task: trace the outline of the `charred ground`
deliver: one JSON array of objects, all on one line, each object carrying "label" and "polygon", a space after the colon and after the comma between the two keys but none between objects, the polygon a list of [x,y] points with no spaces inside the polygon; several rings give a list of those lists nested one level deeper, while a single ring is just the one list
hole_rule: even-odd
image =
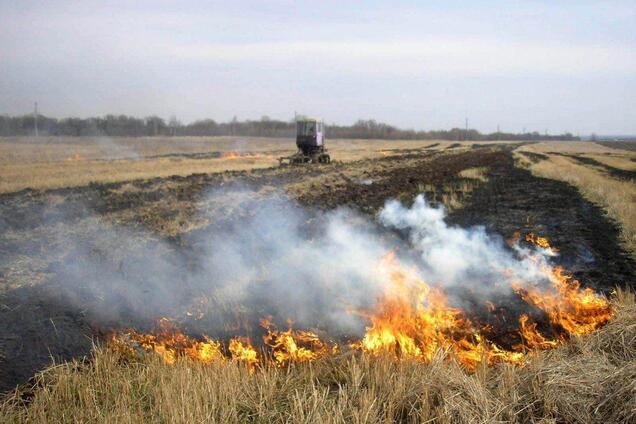
[{"label": "charred ground", "polygon": [[[317,210],[345,206],[373,216],[389,197],[409,202],[418,193],[425,192],[433,199],[457,182],[461,171],[472,168],[487,168],[487,180],[460,194],[462,206],[449,213],[448,223],[464,226],[484,225],[488,231],[508,239],[518,232],[545,235],[562,252],[558,260],[585,284],[609,291],[616,285],[632,286],[636,266],[619,244],[617,227],[599,208],[583,199],[576,189],[562,182],[534,177],[527,171],[515,167],[511,152],[513,146],[499,145],[469,149],[454,148],[443,152],[422,149],[344,164],[336,163],[326,166],[294,167],[152,179],[112,184],[94,184],[87,187],[41,191],[28,190],[0,196],[0,284],[0,318],[5,325],[0,330],[0,390],[5,391],[27,380],[37,370],[50,364],[51,359],[64,360],[90,352],[93,337],[101,331],[104,320],[91,314],[91,306],[101,301],[80,290],[68,292],[59,263],[74,255],[73,248],[59,242],[59,233],[71,234],[78,240],[94,238],[98,227],[124,226],[147,243],[167,242],[162,248],[186,256],[197,247],[188,242],[191,236],[240,223],[249,210],[233,203],[206,203],[206,193],[248,187],[253,196],[282,189],[304,206]],[[150,325],[130,321],[133,316],[115,309],[118,319],[108,324],[115,326]],[[126,273],[120,262],[105,265],[114,272]],[[197,214],[201,208],[212,211],[211,220]],[[117,239],[102,249],[117,249]],[[96,250],[89,253],[98,259],[102,253]]]}]

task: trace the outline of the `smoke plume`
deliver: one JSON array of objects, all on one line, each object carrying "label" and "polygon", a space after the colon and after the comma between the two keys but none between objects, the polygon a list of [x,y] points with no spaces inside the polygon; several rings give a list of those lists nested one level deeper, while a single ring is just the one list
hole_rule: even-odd
[{"label": "smoke plume", "polygon": [[547,252],[508,247],[500,237],[487,233],[483,227],[462,228],[446,225],[444,207],[432,207],[420,194],[410,207],[393,200],[387,202],[374,220],[345,208],[324,212],[305,209],[280,192],[265,194],[245,188],[234,188],[211,192],[202,202],[199,219],[210,224],[183,237],[178,243],[163,240],[148,232],[96,221],[90,237],[68,234],[60,235],[58,242],[71,247],[70,252],[58,261],[54,269],[57,280],[65,288],[70,301],[89,312],[91,319],[101,325],[124,326],[143,326],[164,315],[186,323],[192,329],[211,336],[250,335],[261,317],[269,316],[280,325],[291,319],[297,327],[315,328],[340,336],[360,335],[368,323],[352,311],[371,307],[387,287],[388,278],[380,263],[391,251],[403,265],[413,268],[428,284],[441,286],[458,296],[451,296],[449,302],[459,304],[468,296],[489,296],[510,293],[510,281],[535,284],[547,279],[541,266],[549,257]]}]

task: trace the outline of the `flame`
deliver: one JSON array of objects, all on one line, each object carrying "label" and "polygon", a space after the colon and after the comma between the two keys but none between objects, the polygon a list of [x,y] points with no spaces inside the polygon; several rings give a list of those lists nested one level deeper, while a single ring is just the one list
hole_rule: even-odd
[{"label": "flame", "polygon": [[227,152],[220,156],[224,159],[231,160],[241,159],[241,154],[237,152]]},{"label": "flame", "polygon": [[220,158],[227,160],[237,160],[242,159],[249,162],[252,162],[256,160],[266,159],[271,156],[259,153],[251,152],[243,152],[231,151],[229,152],[225,152],[221,154]]},{"label": "flame", "polygon": [[78,153],[75,153],[74,155],[67,157],[66,161],[80,161],[84,160],[84,157]]},{"label": "flame", "polygon": [[258,362],[258,355],[256,351],[248,340],[243,340],[240,338],[235,338],[230,340],[228,348],[231,354],[232,359],[236,361],[245,363],[250,370],[253,371],[255,366]]},{"label": "flame", "polygon": [[445,347],[445,338],[441,335],[447,330],[461,327],[461,310],[447,307],[445,295],[439,290],[432,289],[417,276],[413,270],[402,268],[397,264],[394,253],[390,253],[384,259],[381,268],[388,272],[391,284],[375,309],[367,315],[361,311],[359,315],[366,315],[372,324],[361,341],[352,345],[370,353],[376,353],[382,350],[392,350],[400,354],[431,359],[438,347]]},{"label": "flame", "polygon": [[206,338],[199,340],[187,336],[179,331],[177,327],[167,318],[161,318],[158,323],[159,331],[155,334],[145,334],[139,333],[133,330],[128,333],[129,338],[147,350],[157,352],[167,364],[174,364],[178,358],[183,357],[202,363],[209,363],[214,361],[223,359],[222,346],[220,342]]},{"label": "flame", "polygon": [[[545,338],[538,330],[536,322],[531,322],[529,316],[524,313],[519,319],[520,330],[525,346],[529,347],[531,349],[547,349],[555,347],[558,345],[559,341]],[[517,347],[523,350],[524,345],[521,345]]]},{"label": "flame", "polygon": [[229,160],[233,160],[240,159],[241,157],[241,155],[237,152],[232,151],[230,152],[224,153],[222,156],[222,158]]},{"label": "flame", "polygon": [[267,330],[267,334],[263,337],[265,344],[269,346],[272,350],[272,355],[274,360],[277,365],[282,366],[292,362],[299,362],[312,361],[325,356],[332,351],[326,343],[322,342],[316,334],[309,331],[293,330],[291,322],[287,331],[277,331],[269,319],[266,318],[261,320],[261,326]]},{"label": "flame", "polygon": [[552,284],[552,289],[544,289],[537,287],[522,287],[518,284],[514,285],[515,291],[527,302],[546,312],[552,324],[563,329],[570,335],[582,335],[593,331],[607,322],[612,318],[613,314],[608,299],[589,288],[581,289],[579,281],[565,274],[561,267],[557,267],[547,270]]},{"label": "flame", "polygon": [[404,267],[395,258],[395,254],[391,253],[384,257],[381,267],[383,272],[387,272],[391,282],[375,309],[371,313],[357,312],[370,318],[371,324],[362,340],[350,345],[367,353],[391,352],[400,357],[410,357],[429,362],[439,349],[450,351],[466,367],[472,369],[483,360],[492,363],[500,361],[519,363],[523,360],[523,354],[519,352],[508,352],[492,342],[487,341],[469,319],[464,316],[463,311],[448,305],[446,295],[439,288],[432,288],[420,278],[415,270]]},{"label": "flame", "polygon": [[558,249],[550,245],[550,244],[547,238],[536,236],[532,233],[528,233],[525,237],[526,241],[547,251],[550,255],[554,256],[558,253]]},{"label": "flame", "polygon": [[[547,318],[541,321],[543,330],[527,313],[518,318],[518,343],[505,348],[488,338],[494,332],[492,326],[481,324],[470,319],[462,309],[451,306],[444,291],[425,282],[416,268],[404,266],[391,251],[377,265],[377,275],[388,283],[372,309],[351,311],[369,321],[362,339],[347,342],[347,346],[368,355],[387,353],[397,358],[411,358],[425,362],[431,361],[439,350],[447,352],[466,368],[472,371],[479,363],[493,364],[502,362],[516,364],[523,364],[528,352],[553,348],[567,341],[570,337],[590,333],[609,321],[613,315],[609,300],[590,288],[581,288],[580,282],[567,274],[559,267],[552,267],[538,255],[530,256],[542,269],[551,284],[545,287],[509,281],[513,292]],[[258,354],[248,338],[233,337],[226,346],[222,342],[205,337],[198,339],[184,335],[170,319],[163,318],[158,321],[158,330],[151,334],[144,334],[131,330],[124,336],[115,336],[111,342],[114,347],[128,357],[136,352],[129,341],[146,350],[155,352],[171,365],[181,358],[207,364],[217,361],[232,360],[246,365],[252,373],[259,363],[270,362],[280,367],[294,363],[311,362],[337,353],[341,350],[338,344],[324,341],[313,331],[294,329],[290,320],[287,331],[279,331],[269,318],[262,319],[260,325],[266,332],[262,339],[262,354]],[[547,239],[531,235],[529,240],[547,252],[554,251]],[[490,301],[483,301],[489,312],[498,316],[501,311]]]}]

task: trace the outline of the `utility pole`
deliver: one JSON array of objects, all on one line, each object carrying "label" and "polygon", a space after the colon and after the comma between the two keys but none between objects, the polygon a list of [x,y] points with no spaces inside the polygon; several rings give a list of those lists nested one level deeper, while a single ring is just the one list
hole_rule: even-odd
[{"label": "utility pole", "polygon": [[500,138],[500,126],[498,123],[497,128],[497,139],[499,142]]},{"label": "utility pole", "polygon": [[465,120],[465,129],[464,140],[467,140],[468,138],[468,117],[466,117]]},{"label": "utility pole", "polygon": [[39,136],[38,125],[38,104],[39,103],[35,102],[34,107],[34,133],[37,138]]},{"label": "utility pole", "polygon": [[178,123],[176,116],[176,115],[173,114],[170,119],[169,124],[169,125],[171,129],[171,136],[175,136]]}]

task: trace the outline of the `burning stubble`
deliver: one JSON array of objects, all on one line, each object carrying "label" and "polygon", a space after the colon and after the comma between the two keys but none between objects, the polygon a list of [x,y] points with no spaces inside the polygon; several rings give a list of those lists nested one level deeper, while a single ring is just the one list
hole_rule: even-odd
[{"label": "burning stubble", "polygon": [[[511,248],[481,227],[468,228],[450,227],[444,222],[445,210],[430,205],[419,195],[410,207],[389,200],[374,223],[345,208],[326,213],[305,210],[280,194],[261,195],[245,188],[213,193],[206,202],[211,206],[229,196],[232,200],[231,224],[213,225],[217,230],[192,234],[187,243],[194,256],[178,251],[156,261],[142,288],[158,291],[159,296],[145,296],[145,314],[128,316],[129,325],[119,317],[119,327],[130,327],[162,317],[153,332],[131,330],[114,333],[111,343],[118,351],[137,352],[132,345],[159,353],[170,364],[181,358],[203,362],[233,360],[245,363],[251,370],[263,361],[283,366],[291,362],[312,361],[350,349],[373,355],[383,353],[430,361],[440,349],[450,353],[469,370],[484,361],[490,364],[498,362],[523,363],[526,352],[554,347],[574,336],[591,332],[613,317],[607,300],[590,289],[584,289],[551,261],[558,254],[546,238],[528,234],[523,245],[519,240],[510,241]],[[498,319],[503,309],[496,304],[503,299],[509,304],[504,326]],[[132,306],[139,291],[132,297],[119,300]],[[479,307],[491,315],[490,320],[481,319]],[[515,310],[510,311],[510,297],[517,301]],[[183,261],[194,262],[195,267],[185,267]],[[132,284],[124,279],[114,284]],[[213,222],[222,218],[207,217]]]},{"label": "burning stubble", "polygon": [[252,369],[258,362],[270,361],[278,365],[319,359],[346,350],[359,350],[371,355],[384,352],[429,361],[440,348],[450,352],[469,369],[483,361],[521,363],[526,352],[556,346],[574,335],[589,333],[612,317],[607,299],[585,288],[551,263],[557,254],[546,239],[532,235],[507,247],[502,239],[487,233],[483,227],[461,228],[446,225],[444,208],[431,206],[419,195],[410,207],[389,200],[374,222],[345,208],[323,213],[302,208],[281,193],[261,193],[237,187],[211,193],[201,202],[202,218],[212,223],[206,229],[187,235],[178,245],[160,241],[148,241],[148,235],[119,228],[104,228],[87,241],[65,240],[76,245],[75,255],[58,269],[75,301],[87,303],[90,317],[98,328],[120,328],[113,334],[112,345],[127,352],[138,353],[134,346],[157,352],[169,363],[184,358],[205,363],[230,359],[244,362]]}]

